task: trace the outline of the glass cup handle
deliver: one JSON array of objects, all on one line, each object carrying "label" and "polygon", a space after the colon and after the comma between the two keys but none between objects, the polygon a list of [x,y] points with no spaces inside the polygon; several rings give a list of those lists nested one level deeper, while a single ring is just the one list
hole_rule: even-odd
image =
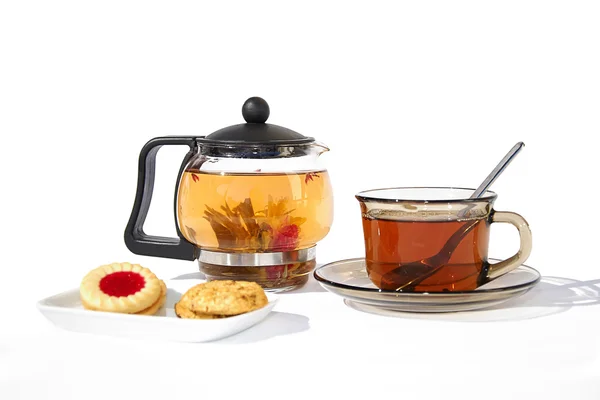
[{"label": "glass cup handle", "polygon": [[487,281],[492,280],[513,270],[525,262],[528,258],[532,249],[532,233],[526,220],[519,214],[512,212],[495,211],[492,215],[492,223],[498,222],[501,223],[509,223],[513,225],[518,229],[520,237],[520,249],[515,255],[503,261],[489,265],[487,276]]}]

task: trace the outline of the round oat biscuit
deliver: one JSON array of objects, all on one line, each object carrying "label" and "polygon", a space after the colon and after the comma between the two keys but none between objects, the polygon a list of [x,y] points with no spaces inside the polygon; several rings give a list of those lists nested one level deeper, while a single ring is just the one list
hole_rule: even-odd
[{"label": "round oat biscuit", "polygon": [[177,317],[184,319],[216,319],[225,318],[226,316],[208,314],[196,313],[188,309],[183,306],[179,303],[176,303],[174,308],[176,313]]},{"label": "round oat biscuit", "polygon": [[148,309],[158,301],[161,295],[161,281],[148,269],[137,264],[123,263],[114,263],[101,266],[89,272],[83,279],[80,286],[80,296],[84,308],[101,311],[133,314]]},{"label": "round oat biscuit", "polygon": [[184,294],[180,300],[181,306],[195,313],[217,315],[224,315],[229,316],[241,314],[261,308],[267,304],[268,300],[264,291],[257,283],[253,282],[225,280],[216,280],[197,285],[191,288]]}]

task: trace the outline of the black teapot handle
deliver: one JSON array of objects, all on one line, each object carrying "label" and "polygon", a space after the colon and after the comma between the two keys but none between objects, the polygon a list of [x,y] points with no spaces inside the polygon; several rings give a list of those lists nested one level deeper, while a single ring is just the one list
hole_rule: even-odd
[{"label": "black teapot handle", "polygon": [[[177,189],[184,169],[191,157],[195,155],[197,150],[196,137],[183,137],[171,136],[169,137],[159,137],[152,139],[143,146],[139,157],[138,178],[135,201],[131,215],[125,231],[124,237],[126,245],[131,252],[141,255],[186,260],[193,260],[197,258],[197,247],[185,239],[179,229],[177,222]],[[151,236],[144,233],[143,227],[151,201],[155,177],[155,165],[157,152],[164,145],[187,145],[190,149],[183,161],[177,179],[174,204],[175,222],[178,238]]]}]

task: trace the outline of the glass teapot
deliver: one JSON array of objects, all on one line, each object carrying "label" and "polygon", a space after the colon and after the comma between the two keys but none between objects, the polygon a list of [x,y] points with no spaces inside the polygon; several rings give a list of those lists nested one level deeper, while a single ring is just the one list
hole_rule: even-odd
[{"label": "glass teapot", "polygon": [[[265,123],[270,114],[269,106],[262,98],[252,97],[243,104],[242,113],[246,123],[226,127],[207,136],[157,137],[147,142],[140,152],[137,191],[133,208],[124,236],[127,247],[135,254],[186,260],[198,260],[202,272],[208,280],[229,279],[253,281],[270,291],[288,290],[303,285],[316,265],[316,243],[328,234],[333,220],[333,203],[331,183],[326,169],[320,166],[319,156],[330,149],[314,140],[284,127]],[[144,233],[143,226],[149,207],[153,190],[156,154],[163,145],[188,145],[190,150],[184,158],[177,180],[175,195],[175,219],[178,238],[150,236]]]}]

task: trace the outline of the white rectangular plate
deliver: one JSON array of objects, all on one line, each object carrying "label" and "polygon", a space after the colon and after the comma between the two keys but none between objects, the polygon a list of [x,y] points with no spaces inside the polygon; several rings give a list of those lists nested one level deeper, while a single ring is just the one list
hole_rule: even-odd
[{"label": "white rectangular plate", "polygon": [[204,342],[216,340],[233,335],[245,330],[262,321],[270,312],[276,304],[277,296],[267,292],[269,302],[264,308],[236,316],[221,319],[205,320],[179,319],[174,312],[174,306],[184,292],[193,286],[204,281],[198,280],[171,280],[165,282],[168,289],[166,303],[154,316],[135,315],[85,310],[80,302],[79,289],[73,289],[39,301],[37,306],[44,316],[57,326],[63,329],[78,332],[116,336],[184,342]]}]

